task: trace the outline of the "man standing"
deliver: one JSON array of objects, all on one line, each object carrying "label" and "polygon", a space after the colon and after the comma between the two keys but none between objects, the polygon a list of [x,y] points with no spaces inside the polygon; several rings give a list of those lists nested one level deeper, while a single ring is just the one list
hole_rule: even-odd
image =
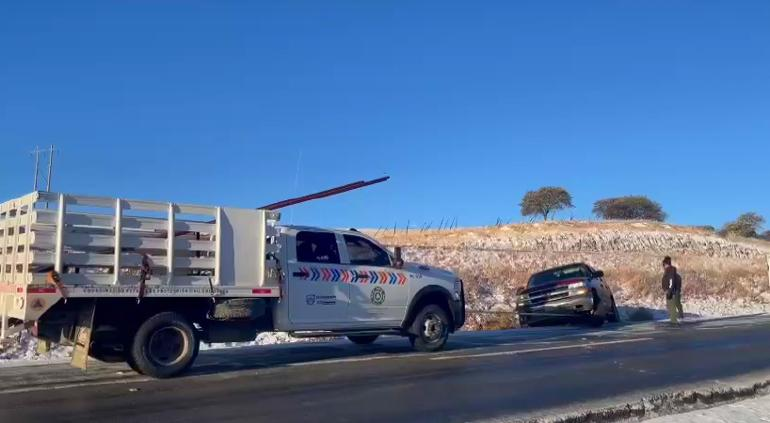
[{"label": "man standing", "polygon": [[664,274],[662,280],[662,287],[666,295],[667,308],[670,318],[671,324],[677,324],[679,319],[684,317],[683,309],[681,299],[682,280],[676,269],[672,264],[671,257],[667,256],[663,260]]}]

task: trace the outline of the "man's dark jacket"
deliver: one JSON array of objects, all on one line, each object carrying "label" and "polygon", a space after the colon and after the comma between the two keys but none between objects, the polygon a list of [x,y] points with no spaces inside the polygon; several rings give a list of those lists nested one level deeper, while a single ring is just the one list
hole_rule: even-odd
[{"label": "man's dark jacket", "polygon": [[662,279],[662,287],[666,294],[669,299],[675,294],[681,293],[681,285],[682,281],[680,276],[677,272],[677,270],[674,266],[670,266],[665,269],[664,275]]}]

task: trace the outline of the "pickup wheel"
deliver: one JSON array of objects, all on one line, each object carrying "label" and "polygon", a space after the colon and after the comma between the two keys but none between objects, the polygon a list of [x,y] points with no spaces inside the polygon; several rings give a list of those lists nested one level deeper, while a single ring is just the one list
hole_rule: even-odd
[{"label": "pickup wheel", "polygon": [[611,303],[611,309],[607,316],[607,321],[611,323],[615,323],[620,322],[620,315],[615,302],[614,298],[612,298]]},{"label": "pickup wheel", "polygon": [[414,349],[421,352],[434,352],[443,349],[448,339],[450,321],[445,311],[440,307],[434,304],[428,304],[417,315],[414,322],[414,326],[417,330],[419,334],[412,334],[409,338]]},{"label": "pickup wheel", "polygon": [[140,373],[157,378],[166,378],[178,375],[189,369],[197,356],[199,349],[199,342],[193,327],[183,315],[173,312],[162,312],[151,317],[139,326],[132,343],[127,361],[129,365]]},{"label": "pickup wheel", "polygon": [[355,344],[360,345],[368,345],[373,343],[378,337],[378,335],[359,335],[355,336],[351,335],[352,336],[347,336],[348,339]]}]

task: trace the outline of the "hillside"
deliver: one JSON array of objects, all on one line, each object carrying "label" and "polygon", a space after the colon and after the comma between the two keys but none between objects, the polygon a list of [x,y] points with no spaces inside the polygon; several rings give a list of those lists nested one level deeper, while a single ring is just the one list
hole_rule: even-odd
[{"label": "hillside", "polygon": [[[664,309],[660,292],[661,258],[666,255],[672,256],[684,279],[685,312],[701,315],[721,315],[742,312],[759,312],[769,309],[770,287],[768,280],[768,254],[770,243],[760,241],[726,240],[707,230],[652,222],[575,222],[571,221],[508,225],[489,228],[467,228],[448,231],[368,232],[385,244],[403,246],[406,259],[452,269],[461,275],[466,282],[469,307],[478,310],[509,310],[516,288],[523,285],[531,273],[556,265],[584,261],[605,271],[620,305]],[[484,326],[485,316],[474,316],[474,323]]]}]

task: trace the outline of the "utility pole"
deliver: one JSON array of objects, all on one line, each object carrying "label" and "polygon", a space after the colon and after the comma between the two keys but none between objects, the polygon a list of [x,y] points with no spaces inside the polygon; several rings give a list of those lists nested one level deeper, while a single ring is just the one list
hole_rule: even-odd
[{"label": "utility pole", "polygon": [[48,155],[49,156],[48,169],[46,183],[46,191],[50,191],[51,189],[51,183],[53,164],[53,158],[55,150],[53,143],[49,148]]},{"label": "utility pole", "polygon": [[[56,150],[54,145],[50,145],[49,149],[42,149],[37,146],[35,148],[31,153],[34,157],[35,162],[34,169],[34,177],[33,190],[36,191],[41,187],[41,180],[44,179],[46,192],[51,190],[53,167],[53,157]],[[41,154],[48,155],[48,160],[47,177],[41,178],[40,171],[40,158]]]},{"label": "utility pole", "polygon": [[39,170],[39,157],[41,152],[43,152],[37,145],[34,150],[30,153],[34,155],[35,161],[34,170],[34,174],[33,191],[37,191],[38,186]]}]

